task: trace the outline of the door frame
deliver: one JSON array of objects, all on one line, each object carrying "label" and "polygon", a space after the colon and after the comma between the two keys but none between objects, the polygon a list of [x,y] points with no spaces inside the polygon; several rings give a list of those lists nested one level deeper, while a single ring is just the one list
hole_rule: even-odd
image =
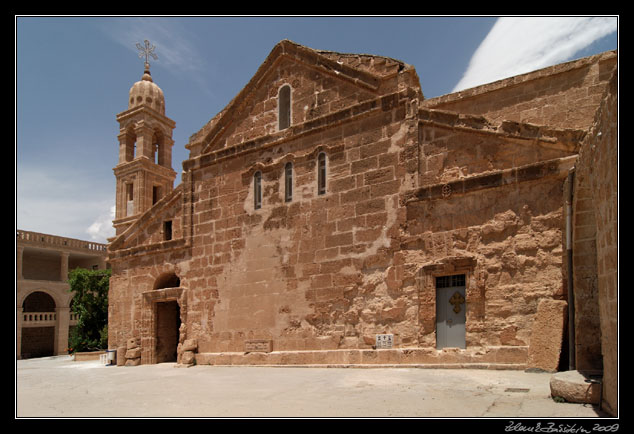
[{"label": "door frame", "polygon": [[153,341],[155,342],[154,351],[156,359],[156,363],[169,362],[177,362],[178,358],[176,354],[176,359],[159,361],[160,328],[161,324],[165,319],[161,320],[160,307],[161,305],[165,305],[171,303],[176,305],[176,316],[174,319],[178,320],[174,324],[170,324],[170,328],[172,325],[176,326],[175,332],[176,334],[176,338],[174,348],[174,352],[176,353],[179,341],[179,331],[181,322],[180,313],[180,304],[176,298],[171,300],[165,300],[155,301],[153,304],[153,309],[155,316],[153,335],[157,338]]},{"label": "door frame", "polygon": [[436,299],[437,301],[436,277],[465,274],[465,302],[462,306],[465,310],[465,349],[470,345],[470,323],[483,317],[482,306],[484,302],[484,289],[483,280],[476,272],[477,262],[476,257],[446,257],[420,267],[417,279],[419,306],[419,343],[424,346],[437,348],[437,326],[436,322],[437,312]]},{"label": "door frame", "polygon": [[181,325],[186,323],[186,308],[183,302],[183,287],[175,287],[171,288],[157,289],[144,292],[143,297],[145,305],[143,319],[144,323],[148,325],[142,335],[142,347],[148,350],[142,352],[141,364],[158,364],[157,352],[158,336],[157,337],[158,323],[158,310],[157,303],[175,301],[178,303]]},{"label": "door frame", "polygon": [[[466,275],[463,273],[440,276],[435,277],[436,285],[436,348],[439,350],[446,348],[455,348],[466,349]],[[456,293],[461,297],[454,303],[453,299]],[[443,277],[450,282],[439,282]],[[454,324],[453,320],[458,320],[458,323]]]}]

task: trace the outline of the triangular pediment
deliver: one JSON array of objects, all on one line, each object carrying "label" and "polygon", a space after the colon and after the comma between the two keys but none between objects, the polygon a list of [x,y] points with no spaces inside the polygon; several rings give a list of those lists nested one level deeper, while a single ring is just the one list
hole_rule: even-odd
[{"label": "triangular pediment", "polygon": [[276,94],[281,86],[288,83],[292,89],[292,124],[296,125],[316,118],[330,110],[343,108],[380,95],[385,84],[405,68],[414,69],[397,60],[384,57],[359,54],[348,54],[315,50],[284,39],[277,44],[249,82],[220,113],[213,118],[198,132],[190,137],[189,150],[197,148],[196,156],[205,154],[277,132]]},{"label": "triangular pediment", "polygon": [[[160,200],[144,213],[122,233],[115,237],[109,245],[108,250],[111,259],[142,251],[154,251],[168,248],[173,244],[181,244],[185,238],[182,221],[183,197],[183,184],[181,184]],[[165,240],[164,225],[165,221],[172,221],[175,227],[178,227],[178,235]]]}]

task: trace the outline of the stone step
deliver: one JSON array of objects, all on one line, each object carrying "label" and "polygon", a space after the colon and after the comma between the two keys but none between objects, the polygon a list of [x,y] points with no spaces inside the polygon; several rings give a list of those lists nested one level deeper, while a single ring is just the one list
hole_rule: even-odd
[{"label": "stone step", "polygon": [[601,374],[595,375],[595,373],[584,373],[574,370],[570,371],[559,372],[553,375],[550,381],[551,395],[555,397],[563,398],[566,402],[578,403],[599,404],[601,397]]}]

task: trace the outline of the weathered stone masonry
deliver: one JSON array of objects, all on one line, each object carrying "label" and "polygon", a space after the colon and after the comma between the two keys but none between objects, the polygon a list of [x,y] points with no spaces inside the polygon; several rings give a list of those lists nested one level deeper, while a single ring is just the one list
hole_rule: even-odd
[{"label": "weathered stone masonry", "polygon": [[[564,184],[600,101],[588,93],[605,92],[607,76],[594,70],[615,64],[614,52],[516,78],[511,85],[495,84],[494,89],[477,88],[463,98],[454,95],[425,101],[415,70],[401,61],[378,56],[352,55],[314,50],[284,40],[276,46],[248,84],[227,107],[190,138],[181,184],[129,220],[108,247],[113,271],[110,298],[109,346],[123,348],[129,338],[140,340],[140,363],[158,363],[166,340],[159,310],[178,306],[178,361],[218,364],[330,364],[409,363],[525,368],[540,354],[531,338],[541,302],[566,304]],[[454,298],[455,311],[464,313],[464,348],[437,348],[437,277],[464,276],[464,298]],[[448,102],[478,107],[501,90],[518,95],[503,108],[490,108],[496,112],[449,111]],[[559,121],[531,123],[508,113],[526,113],[545,104]],[[585,91],[585,110],[572,116],[569,102]],[[377,335],[393,335],[392,349],[375,350]],[[290,85],[290,107],[280,110],[280,89]],[[290,112],[290,126],[280,128],[278,113]],[[320,171],[325,171],[325,193],[320,191]],[[559,350],[548,360],[557,367]],[[560,324],[553,339],[563,338]],[[540,86],[539,96],[526,97]]]}]

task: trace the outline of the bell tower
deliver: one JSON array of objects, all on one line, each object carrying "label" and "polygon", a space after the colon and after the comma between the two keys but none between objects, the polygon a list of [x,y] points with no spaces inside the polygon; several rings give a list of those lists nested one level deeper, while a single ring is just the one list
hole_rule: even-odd
[{"label": "bell tower", "polygon": [[135,82],[129,92],[128,109],[115,116],[120,125],[119,139],[119,162],[113,169],[116,179],[116,211],[113,223],[117,235],[121,234],[144,213],[163,197],[172,191],[176,173],[172,168],[172,132],[176,123],[165,115],[165,104],[163,92],[152,80],[148,57],[157,58],[153,51],[155,47],[146,40],[144,46],[137,44],[141,57],[145,56],[144,71],[141,81]]}]

